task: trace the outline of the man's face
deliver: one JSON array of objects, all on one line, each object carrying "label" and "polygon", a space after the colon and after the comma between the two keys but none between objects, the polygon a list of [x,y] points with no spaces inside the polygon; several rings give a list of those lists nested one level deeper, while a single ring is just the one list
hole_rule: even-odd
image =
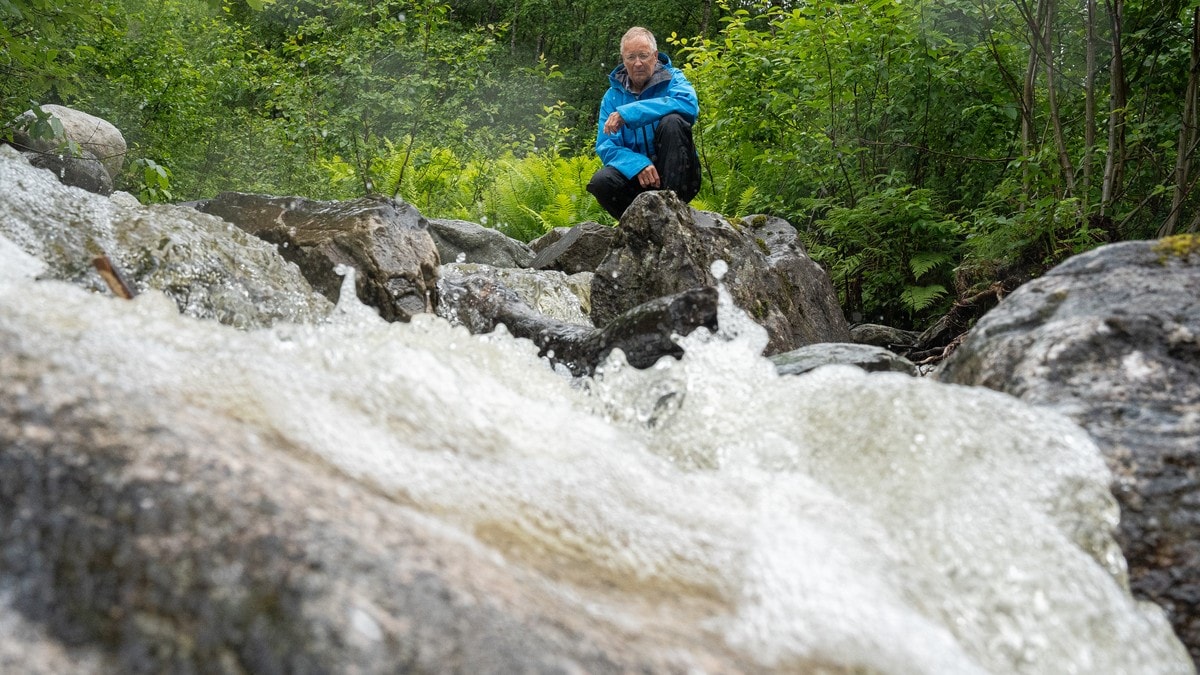
[{"label": "man's face", "polygon": [[635,37],[624,44],[622,52],[622,59],[634,88],[639,90],[643,88],[654,71],[657,61],[657,53],[651,46],[648,39],[641,37]]}]

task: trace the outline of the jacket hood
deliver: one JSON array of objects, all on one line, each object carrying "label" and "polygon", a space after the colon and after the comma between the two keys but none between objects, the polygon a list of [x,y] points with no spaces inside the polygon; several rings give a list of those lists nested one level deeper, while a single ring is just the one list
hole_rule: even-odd
[{"label": "jacket hood", "polygon": [[[647,90],[660,82],[669,81],[672,76],[671,70],[672,62],[665,53],[658,51],[658,65],[643,90]],[[610,83],[625,90],[630,92],[629,85],[630,79],[625,65],[621,62],[609,75]]]}]

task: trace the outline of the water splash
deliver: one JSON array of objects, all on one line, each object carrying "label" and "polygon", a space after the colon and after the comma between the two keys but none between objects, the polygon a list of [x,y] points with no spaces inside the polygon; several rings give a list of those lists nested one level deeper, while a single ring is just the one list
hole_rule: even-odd
[{"label": "water splash", "polygon": [[92,267],[92,259],[102,251],[136,286],[139,293],[151,288],[166,292],[183,312],[243,328],[265,327],[279,321],[302,322],[320,320],[328,314],[333,305],[313,291],[296,266],[283,260],[273,246],[220,219],[185,207],[167,205],[143,206],[130,196],[117,193],[110,199],[61,185],[52,173],[33,168],[9,147],[0,145],[0,184],[5,188],[0,204],[0,234],[46,265],[46,276],[73,282],[98,293],[108,293],[107,286]]},{"label": "water splash", "polygon": [[[756,667],[910,673],[1194,672],[1158,608],[1135,604],[1124,585],[1124,565],[1111,536],[1118,512],[1108,488],[1110,476],[1092,440],[1066,419],[987,390],[834,366],[784,378],[759,354],[766,335],[721,294],[720,329],[682,337],[686,355],[645,370],[631,369],[618,353],[583,387],[549,370],[532,343],[498,332],[475,337],[437,317],[421,315],[408,324],[389,324],[356,301],[352,271],[347,270],[333,319],[242,330],[180,314],[174,301],[153,289],[130,301],[116,301],[62,282],[34,280],[37,261],[0,236],[0,325],[24,358],[44,365],[58,387],[102,380],[114,399],[142,401],[151,419],[156,405],[235,421],[281,452],[325,465],[478,543],[576,603],[578,613],[597,623],[694,635],[728,646]],[[169,233],[173,215],[152,210],[141,215]]]}]

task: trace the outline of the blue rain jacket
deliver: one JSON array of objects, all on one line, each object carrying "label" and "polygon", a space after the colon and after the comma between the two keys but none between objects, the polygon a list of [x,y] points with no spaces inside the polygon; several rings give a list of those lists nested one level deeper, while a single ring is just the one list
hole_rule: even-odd
[{"label": "blue rain jacket", "polygon": [[[681,114],[690,124],[695,124],[699,111],[696,92],[681,70],[672,66],[669,57],[660,51],[658,55],[659,64],[641,94],[634,94],[629,89],[629,78],[624,64],[617,66],[609,75],[610,87],[601,101],[595,150],[604,165],[616,168],[628,179],[632,179],[649,164],[654,153],[654,132],[660,119],[671,113]],[[626,124],[611,136],[603,132],[604,123],[613,111],[618,111]]]}]

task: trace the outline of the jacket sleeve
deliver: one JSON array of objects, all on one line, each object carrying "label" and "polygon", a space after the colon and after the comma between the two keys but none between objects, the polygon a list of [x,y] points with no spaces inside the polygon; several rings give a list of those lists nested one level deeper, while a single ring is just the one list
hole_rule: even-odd
[{"label": "jacket sleeve", "polygon": [[663,95],[639,100],[622,105],[616,108],[627,126],[636,129],[656,121],[669,114],[676,113],[681,115],[691,124],[695,124],[699,112],[697,95],[693,86],[679,69],[671,67],[672,76]]},{"label": "jacket sleeve", "polygon": [[602,99],[599,115],[595,150],[604,166],[612,166],[628,179],[632,179],[652,162],[646,155],[639,153],[625,145],[624,136],[627,130],[624,128],[611,135],[604,133],[603,129],[605,122],[611,113],[618,110],[617,102],[618,96],[611,88]]}]

